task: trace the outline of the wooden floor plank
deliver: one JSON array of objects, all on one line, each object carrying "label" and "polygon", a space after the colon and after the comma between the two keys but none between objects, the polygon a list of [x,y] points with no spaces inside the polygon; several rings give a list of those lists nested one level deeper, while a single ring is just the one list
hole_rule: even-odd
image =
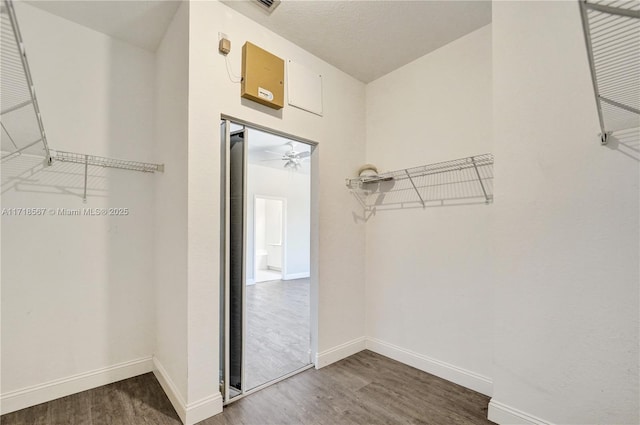
[{"label": "wooden floor plank", "polygon": [[251,389],[299,369],[311,363],[310,352],[310,279],[296,279],[286,281],[280,280],[258,283],[246,287],[246,318],[245,375],[247,389]]},{"label": "wooden floor plank", "polygon": [[[200,423],[201,425],[368,425],[405,424],[426,425],[481,425],[492,424],[486,418],[488,397],[369,351],[364,351],[319,370],[308,370],[241,399],[224,408],[224,412]],[[86,425],[180,425],[180,421],[154,375],[150,373],[2,416],[0,420],[1,425],[57,425],[61,424]]]}]

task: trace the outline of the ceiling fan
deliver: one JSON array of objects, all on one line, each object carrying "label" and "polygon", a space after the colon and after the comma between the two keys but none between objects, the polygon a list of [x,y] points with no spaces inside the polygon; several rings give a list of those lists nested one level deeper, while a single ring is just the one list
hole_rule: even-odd
[{"label": "ceiling fan", "polygon": [[295,170],[299,169],[303,161],[309,158],[311,153],[307,151],[300,152],[296,151],[293,142],[288,142],[284,145],[288,147],[288,151],[283,153],[279,153],[271,151],[266,151],[264,152],[277,155],[281,158],[267,159],[261,161],[285,161],[283,166],[288,169]]}]

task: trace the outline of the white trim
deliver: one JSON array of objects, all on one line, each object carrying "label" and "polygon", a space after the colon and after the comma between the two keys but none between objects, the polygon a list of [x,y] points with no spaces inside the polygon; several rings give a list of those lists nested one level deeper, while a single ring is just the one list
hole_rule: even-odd
[{"label": "white trim", "polygon": [[77,393],[147,373],[152,371],[153,365],[151,356],[133,360],[86,372],[5,393],[0,396],[1,413],[4,414]]},{"label": "white trim", "polygon": [[182,422],[186,424],[186,402],[167,372],[160,362],[156,357],[153,357],[153,372]]},{"label": "white trim", "polygon": [[223,400],[220,393],[216,391],[216,393],[197,401],[187,404],[185,425],[193,425],[222,412],[223,410]]},{"label": "white trim", "polygon": [[468,370],[456,366],[394,345],[374,338],[366,338],[366,348],[372,351],[421,370],[478,392],[488,396],[492,396],[493,384],[491,379]]},{"label": "white trim", "polygon": [[310,276],[310,272],[304,272],[300,273],[292,273],[284,275],[283,276],[283,280],[292,280],[305,278],[309,278]]},{"label": "white trim", "polygon": [[184,398],[167,372],[158,359],[154,356],[153,361],[153,372],[166,394],[183,424],[188,425],[193,425],[206,419],[222,412],[223,400],[221,394],[218,392],[202,399],[188,404],[184,401]]},{"label": "white trim", "polygon": [[553,424],[509,406],[499,402],[494,399],[491,399],[489,404],[488,413],[488,419],[500,425],[553,425]]},{"label": "white trim", "polygon": [[361,337],[324,351],[317,354],[315,364],[317,370],[330,364],[346,358],[363,350],[366,348],[366,341],[365,337]]}]

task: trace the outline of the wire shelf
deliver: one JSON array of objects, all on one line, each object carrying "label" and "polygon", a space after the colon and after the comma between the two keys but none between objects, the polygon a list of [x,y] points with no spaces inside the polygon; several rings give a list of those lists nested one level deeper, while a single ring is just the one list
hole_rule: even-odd
[{"label": "wire shelf", "polygon": [[583,25],[595,95],[601,132],[601,143],[606,144],[608,136],[615,131],[640,127],[640,3],[636,0],[581,0],[580,5]]},{"label": "wire shelf", "polygon": [[54,161],[68,162],[96,166],[121,169],[144,172],[164,172],[164,164],[158,164],[135,161],[115,159],[105,157],[60,151],[54,150],[52,157]]},{"label": "wire shelf", "polygon": [[95,166],[153,173],[164,171],[164,165],[135,161],[116,159],[84,154],[53,150],[49,148],[34,87],[23,41],[14,8],[11,0],[3,0],[0,7],[1,21],[0,79],[1,86],[0,109],[2,163],[25,154],[45,155],[45,164],[50,165],[55,161],[80,164],[84,165],[84,186],[83,199],[86,203],[87,194],[88,166]]},{"label": "wire shelf", "polygon": [[87,182],[89,173],[88,166],[96,166],[106,168],[112,168],[151,173],[164,171],[164,164],[145,163],[137,161],[123,160],[91,155],[60,151],[52,151],[53,155],[52,157],[53,161],[81,164],[84,165],[84,184],[83,201],[86,202],[87,198]]},{"label": "wire shelf", "polygon": [[482,200],[486,203],[493,202],[493,155],[489,153],[481,155],[393,171],[371,176],[346,179],[346,186],[350,189],[365,211],[372,211],[378,209],[394,209],[414,207],[425,207],[429,205],[440,205],[446,203],[460,203],[475,200]]}]

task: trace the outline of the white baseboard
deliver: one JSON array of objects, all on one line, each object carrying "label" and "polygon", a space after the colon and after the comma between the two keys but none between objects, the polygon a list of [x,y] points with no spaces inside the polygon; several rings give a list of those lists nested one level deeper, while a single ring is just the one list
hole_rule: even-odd
[{"label": "white baseboard", "polygon": [[222,412],[223,406],[223,401],[220,392],[188,404],[184,400],[184,398],[158,359],[153,357],[153,372],[173,406],[184,425],[192,425],[197,423]]},{"label": "white baseboard", "polygon": [[423,355],[374,338],[361,337],[321,352],[317,354],[315,364],[318,369],[348,357],[361,351],[367,349],[418,369],[427,372],[491,397],[493,386],[492,379],[464,369]]},{"label": "white baseboard", "polygon": [[319,369],[337,361],[338,361],[364,350],[366,347],[365,337],[361,337],[337,346],[319,353],[317,353],[315,363],[316,369]]},{"label": "white baseboard", "polygon": [[221,395],[218,391],[217,393],[187,405],[187,420],[185,421],[185,425],[192,425],[223,412],[223,400]]},{"label": "white baseboard", "polygon": [[183,397],[162,365],[156,357],[153,357],[153,372],[177,413],[183,423],[186,423],[186,403]]},{"label": "white baseboard", "polygon": [[509,406],[499,402],[494,399],[490,400],[488,412],[488,419],[500,425],[553,425],[553,424]]},{"label": "white baseboard", "polygon": [[488,396],[492,396],[493,384],[492,379],[450,364],[394,345],[374,338],[366,338],[366,348],[372,351],[421,370],[478,392]]},{"label": "white baseboard", "polygon": [[0,396],[0,413],[4,414],[77,393],[153,371],[153,364],[151,356],[129,361],[111,366],[51,381],[41,384],[5,393]]},{"label": "white baseboard", "polygon": [[298,279],[309,278],[310,276],[310,272],[303,272],[301,273],[289,273],[283,276],[283,280],[293,280]]}]

